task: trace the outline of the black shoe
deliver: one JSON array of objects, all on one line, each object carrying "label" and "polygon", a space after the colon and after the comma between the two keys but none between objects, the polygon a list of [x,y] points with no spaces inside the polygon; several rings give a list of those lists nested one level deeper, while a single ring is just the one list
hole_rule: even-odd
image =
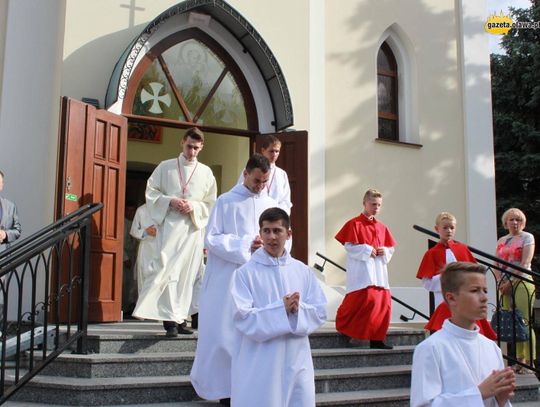
[{"label": "black shoe", "polygon": [[193,334],[194,332],[194,331],[188,328],[186,323],[185,320],[182,324],[178,324],[177,333],[177,334],[188,335]]},{"label": "black shoe", "polygon": [[370,341],[370,348],[373,349],[384,349],[388,350],[393,349],[393,346],[385,344],[383,341]]},{"label": "black shoe", "polygon": [[198,313],[194,313],[196,314],[191,315],[191,328],[197,330],[198,328]]},{"label": "black shoe", "polygon": [[227,405],[230,406],[231,399],[229,398],[219,399],[219,404],[223,405]]},{"label": "black shoe", "polygon": [[169,337],[177,337],[179,333],[179,332],[176,326],[170,326],[166,328],[166,336]]}]

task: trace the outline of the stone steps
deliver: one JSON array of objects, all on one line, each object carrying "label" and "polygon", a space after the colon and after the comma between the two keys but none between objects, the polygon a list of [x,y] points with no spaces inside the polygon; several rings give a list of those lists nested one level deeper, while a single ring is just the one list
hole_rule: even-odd
[{"label": "stone steps", "polygon": [[[195,353],[190,351],[182,352],[119,353],[91,354],[87,355],[67,354],[62,354],[50,365],[43,370],[42,375],[86,378],[125,377],[164,376],[189,375],[194,358]],[[356,348],[312,349],[313,359],[315,369],[350,368],[368,366],[387,366],[395,364],[411,364],[414,346],[396,346],[394,350],[375,350]]]},{"label": "stone steps", "polygon": [[[189,407],[215,405],[215,403],[198,400],[189,380],[189,372],[193,361],[197,335],[188,335],[175,338],[166,338],[160,323],[143,323],[106,324],[90,327],[88,342],[91,353],[87,355],[63,354],[14,396],[16,400],[5,405],[18,402],[29,407],[36,405],[95,406],[168,406]],[[408,406],[411,364],[414,346],[425,338],[422,330],[391,328],[386,341],[396,347],[392,350],[367,349],[368,343],[356,342],[352,346],[348,339],[336,333],[333,326],[327,325],[310,336],[315,372],[317,406]],[[515,401],[526,400],[538,403],[538,383],[533,376],[519,376]]]}]

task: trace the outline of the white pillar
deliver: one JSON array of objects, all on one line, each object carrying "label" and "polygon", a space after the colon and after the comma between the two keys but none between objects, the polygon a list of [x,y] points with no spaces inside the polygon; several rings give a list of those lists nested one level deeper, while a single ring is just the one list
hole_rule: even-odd
[{"label": "white pillar", "polygon": [[326,51],[325,44],[325,0],[310,0],[310,35],[309,106],[310,112],[309,123],[308,147],[309,155],[309,194],[308,198],[309,212],[309,233],[308,237],[309,247],[308,263],[312,265],[316,262],[315,251],[325,249],[325,135],[325,107],[326,103],[325,92],[325,55]]},{"label": "white pillar", "polygon": [[[22,238],[49,224],[53,218],[54,189],[56,176],[56,164],[57,146],[65,8],[65,0],[5,0],[8,6],[0,7],[0,11],[5,10],[5,31],[1,74],[0,105],[0,167],[5,174],[5,184],[3,195],[16,203],[23,231]],[[43,276],[39,276],[38,282],[43,284]],[[10,312],[9,319],[14,316]]]},{"label": "white pillar", "polygon": [[484,30],[483,25],[488,15],[486,0],[472,1],[459,0],[458,5],[459,27],[459,46],[462,80],[462,95],[466,176],[467,222],[467,237],[470,245],[487,252],[494,253],[496,240],[496,206],[492,114],[490,64],[488,35]]}]

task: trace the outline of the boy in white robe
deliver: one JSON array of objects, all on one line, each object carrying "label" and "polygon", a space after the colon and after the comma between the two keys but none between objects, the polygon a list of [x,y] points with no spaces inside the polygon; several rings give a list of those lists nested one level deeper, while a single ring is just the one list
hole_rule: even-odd
[{"label": "boy in white robe", "polygon": [[[285,210],[290,215],[292,206],[291,197],[291,193],[289,181],[286,171],[276,165],[281,149],[281,142],[275,135],[266,135],[263,139],[261,149],[261,154],[269,160],[270,164],[270,174],[269,179],[263,191],[269,195],[272,198],[277,201],[279,207]],[[242,184],[244,179],[243,172],[240,175],[237,183]]]},{"label": "boy in white robe", "polygon": [[284,245],[291,236],[289,215],[282,208],[269,208],[262,213],[259,222],[263,247],[254,252],[249,261],[234,273],[231,284],[234,309],[234,324],[241,336],[237,353],[233,356],[231,405],[238,407],[270,407],[315,406],[314,372],[308,336],[326,321],[326,298],[315,276],[305,264],[291,257]]},{"label": "boy in white robe", "polygon": [[159,250],[156,243],[157,228],[154,222],[151,218],[145,203],[136,209],[130,231],[130,235],[139,241],[136,263],[135,264],[135,273],[137,281],[138,292],[140,293],[145,279],[152,275],[152,265],[155,258],[159,256]]},{"label": "boy in white robe", "polygon": [[270,165],[267,159],[260,154],[255,153],[249,158],[244,171],[244,182],[219,197],[211,214],[206,231],[205,247],[208,251],[207,263],[200,295],[199,308],[199,333],[195,358],[191,373],[191,381],[198,395],[209,400],[221,399],[223,404],[227,404],[231,394],[231,368],[232,356],[239,344],[239,334],[233,326],[232,315],[232,297],[229,291],[230,282],[234,271],[249,260],[253,252],[263,245],[259,235],[258,219],[261,213],[268,208],[277,206],[277,202],[262,192],[270,175]]},{"label": "boy in white robe", "polygon": [[480,406],[498,407],[511,406],[510,401],[515,388],[515,375],[511,368],[504,367],[501,351],[495,342],[480,334],[476,321],[486,317],[488,301],[485,268],[478,264],[463,262],[454,262],[445,267],[441,276],[441,285],[443,296],[449,307],[452,316],[444,322],[442,328],[416,347],[413,358],[411,393],[411,406],[455,407]]}]

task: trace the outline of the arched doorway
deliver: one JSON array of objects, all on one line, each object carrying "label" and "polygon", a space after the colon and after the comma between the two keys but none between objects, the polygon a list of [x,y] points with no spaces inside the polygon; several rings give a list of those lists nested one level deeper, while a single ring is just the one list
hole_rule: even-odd
[{"label": "arched doorway", "polygon": [[[121,319],[122,253],[118,246],[122,247],[124,218],[124,175],[150,168],[162,160],[174,157],[179,153],[179,141],[183,129],[196,125],[206,133],[205,148],[199,158],[213,169],[222,192],[233,186],[250,153],[255,150],[257,138],[261,133],[274,133],[293,125],[293,118],[290,97],[281,69],[270,49],[254,28],[235,10],[222,0],[182,2],[157,16],[127,48],[118,61],[111,76],[106,99],[107,118],[113,120],[116,114],[127,127],[117,131],[103,121],[95,124],[88,119],[95,115],[93,108],[66,104],[64,129],[81,128],[69,123],[86,123],[85,146],[94,150],[84,152],[84,170],[79,177],[86,201],[101,200],[106,205],[98,224],[106,226],[95,230],[96,249],[91,261],[96,283],[90,287],[90,319],[94,321],[112,321]],[[292,218],[295,237],[296,257],[307,260],[307,132],[284,132],[277,135],[283,139],[283,156],[278,164],[290,174],[293,198]],[[59,169],[59,203],[74,178]],[[143,191],[144,175],[138,174],[134,184],[128,176],[127,185],[140,185],[129,189]],[[101,155],[113,151],[110,146],[117,146],[117,153],[105,167]],[[57,214],[66,213],[68,206],[59,205]],[[115,253],[105,253],[112,241],[115,247]],[[111,192],[107,186],[115,180],[117,188]],[[78,160],[66,158],[63,162],[79,164]],[[71,117],[70,112],[80,112],[77,117]],[[97,142],[89,142],[95,136]],[[72,138],[71,145],[78,144]]]}]

